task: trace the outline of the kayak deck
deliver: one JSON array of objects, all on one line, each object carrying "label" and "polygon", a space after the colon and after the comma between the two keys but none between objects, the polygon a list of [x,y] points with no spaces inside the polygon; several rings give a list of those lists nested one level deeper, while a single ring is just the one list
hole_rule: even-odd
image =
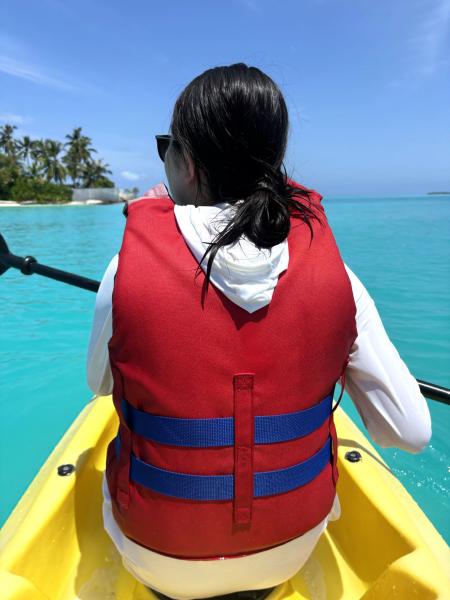
[{"label": "kayak deck", "polygon": [[[108,600],[156,600],[155,596],[123,567],[120,556],[103,527],[101,482],[105,464],[107,445],[117,432],[118,422],[111,397],[95,397],[85,406],[47,460],[17,505],[2,529],[0,540],[0,588],[6,592],[5,600]],[[330,522],[309,560],[295,576],[274,590],[266,600],[305,600],[413,598],[421,599],[449,598],[450,582],[446,574],[450,572],[450,549],[431,523],[370,443],[343,410],[334,413],[339,441],[338,465],[340,474],[337,488],[342,510],[340,519]],[[57,467],[63,464],[74,464],[75,472],[66,476],[57,475]],[[350,450],[357,450],[363,458],[358,462],[349,462],[344,455]]]}]

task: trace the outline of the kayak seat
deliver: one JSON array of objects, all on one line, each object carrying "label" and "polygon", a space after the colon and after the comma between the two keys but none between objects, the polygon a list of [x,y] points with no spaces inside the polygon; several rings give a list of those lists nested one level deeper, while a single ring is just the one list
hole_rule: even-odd
[{"label": "kayak seat", "polygon": [[[275,586],[270,588],[254,590],[247,590],[235,592],[232,593],[208,597],[208,600],[263,600],[274,590],[279,586]],[[152,587],[146,586],[155,596],[161,600],[173,600],[171,597],[153,589]]]}]

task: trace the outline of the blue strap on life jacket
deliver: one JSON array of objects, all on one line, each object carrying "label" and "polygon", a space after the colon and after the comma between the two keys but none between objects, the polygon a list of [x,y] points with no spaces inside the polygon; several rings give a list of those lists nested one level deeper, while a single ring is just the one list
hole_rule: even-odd
[{"label": "blue strap on life jacket", "polygon": [[[121,405],[122,413],[127,425],[132,432],[153,441],[160,443],[184,447],[213,447],[234,445],[234,417],[193,419],[168,417],[153,414],[137,409],[123,399]],[[179,498],[198,500],[226,500],[234,498],[234,474],[216,475],[199,475],[177,472],[160,468],[143,461],[131,453],[130,458],[130,479],[137,483],[157,492]],[[254,444],[266,444],[288,441],[302,437],[320,428],[331,415],[334,387],[332,392],[313,407],[295,412],[272,415],[254,416]],[[314,479],[330,463],[332,450],[331,437],[328,438],[322,448],[307,460],[285,468],[253,473],[254,497],[280,494],[304,485]],[[120,436],[118,431],[115,441],[116,455],[120,455]]]},{"label": "blue strap on life jacket", "polygon": [[[144,462],[131,453],[130,462],[130,478],[135,482],[159,493],[179,498],[202,501],[221,500],[229,500],[233,498],[234,486],[234,474],[218,475],[196,475],[166,470]],[[331,439],[330,435],[324,445],[310,458],[286,468],[269,471],[257,472],[253,473],[254,491],[254,497],[267,496],[284,493],[306,484],[314,479],[330,463],[331,451]],[[118,457],[120,454],[120,437],[118,433],[115,439],[115,449]]]},{"label": "blue strap on life jacket", "polygon": [[[150,440],[165,444],[190,447],[209,447],[232,446],[234,442],[234,417],[208,418],[178,418],[156,415],[137,409],[123,398],[121,405],[122,413],[127,424],[131,431]],[[334,390],[320,402],[310,408],[294,412],[272,415],[254,416],[254,444],[268,444],[287,441],[302,437],[319,428],[330,415],[333,397]]]}]

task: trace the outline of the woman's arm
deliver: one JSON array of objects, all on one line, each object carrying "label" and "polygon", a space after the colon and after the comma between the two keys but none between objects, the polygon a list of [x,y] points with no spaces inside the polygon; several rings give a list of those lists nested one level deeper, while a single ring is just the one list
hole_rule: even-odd
[{"label": "woman's arm", "polygon": [[432,434],[430,414],[426,400],[421,393],[419,385],[387,335],[374,301],[362,283],[346,264],[345,266],[351,282],[357,308],[356,316],[358,336],[352,348],[346,373],[345,388],[355,405],[372,439],[382,447],[397,447],[412,453],[418,453],[428,445]]},{"label": "woman's arm", "polygon": [[107,395],[112,393],[113,385],[113,380],[109,360],[108,343],[112,335],[112,294],[114,283],[114,279],[118,263],[118,254],[116,254],[110,262],[103,276],[96,298],[93,321],[91,331],[87,355],[87,382],[90,389],[97,395]]}]

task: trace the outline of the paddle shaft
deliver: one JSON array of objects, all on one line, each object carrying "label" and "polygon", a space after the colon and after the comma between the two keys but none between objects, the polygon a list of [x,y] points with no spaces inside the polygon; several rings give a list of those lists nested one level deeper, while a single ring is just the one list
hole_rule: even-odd
[{"label": "paddle shaft", "polygon": [[30,275],[34,273],[74,286],[90,291],[97,292],[100,286],[100,282],[75,274],[54,268],[40,263],[32,256],[20,257],[8,252],[9,253],[0,253],[0,275],[9,268],[16,268],[26,275]]},{"label": "paddle shaft", "polygon": [[[34,273],[65,283],[90,291],[97,292],[100,286],[100,282],[75,274],[47,266],[40,263],[32,256],[20,257],[10,253],[2,236],[0,234],[0,275],[6,271],[10,267],[20,270],[23,274],[30,275]],[[450,389],[417,379],[422,395],[428,398],[445,404],[450,405]]]}]

